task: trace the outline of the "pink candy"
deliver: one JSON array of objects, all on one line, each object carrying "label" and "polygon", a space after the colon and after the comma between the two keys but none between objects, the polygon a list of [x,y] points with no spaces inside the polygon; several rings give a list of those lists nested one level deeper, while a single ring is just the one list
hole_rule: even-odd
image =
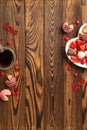
[{"label": "pink candy", "polygon": [[6,80],[5,82],[7,87],[12,87],[16,85],[16,79],[17,78],[13,77],[9,80]]},{"label": "pink candy", "polygon": [[11,91],[8,89],[3,89],[0,93],[0,98],[4,101],[8,101],[9,99],[7,96],[11,95]]}]

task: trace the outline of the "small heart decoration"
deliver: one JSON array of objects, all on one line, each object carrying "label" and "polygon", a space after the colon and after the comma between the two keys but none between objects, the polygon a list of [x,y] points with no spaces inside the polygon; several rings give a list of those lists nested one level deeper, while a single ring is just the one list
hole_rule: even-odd
[{"label": "small heart decoration", "polygon": [[62,27],[62,28],[65,33],[69,33],[73,31],[74,27],[72,24],[70,25],[66,22],[65,22]]},{"label": "small heart decoration", "polygon": [[69,40],[66,44],[65,51],[66,55],[71,62],[77,66],[83,68],[87,68],[87,23],[83,24],[80,28],[78,32],[78,36]]},{"label": "small heart decoration", "polygon": [[3,89],[0,93],[0,98],[4,101],[8,101],[9,99],[10,98],[6,97],[11,95],[11,91],[8,89]]}]

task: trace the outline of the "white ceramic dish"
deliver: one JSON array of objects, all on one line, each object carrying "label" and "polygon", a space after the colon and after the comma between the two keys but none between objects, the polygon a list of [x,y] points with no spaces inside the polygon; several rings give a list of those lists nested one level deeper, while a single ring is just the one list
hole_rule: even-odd
[{"label": "white ceramic dish", "polygon": [[80,28],[78,33],[78,37],[79,37],[79,33],[83,31],[82,30],[86,25],[87,27],[87,23],[83,24]]},{"label": "white ceramic dish", "polygon": [[71,39],[66,43],[65,52],[68,58],[71,62],[77,66],[81,67],[82,68],[87,68],[87,65],[86,64],[76,63],[71,60],[69,55],[67,55],[67,52],[71,43],[72,42],[78,39],[79,39],[79,33],[83,31],[82,30],[86,25],[87,27],[87,23],[86,23],[82,25],[79,30],[78,35],[76,38],[73,38]]}]

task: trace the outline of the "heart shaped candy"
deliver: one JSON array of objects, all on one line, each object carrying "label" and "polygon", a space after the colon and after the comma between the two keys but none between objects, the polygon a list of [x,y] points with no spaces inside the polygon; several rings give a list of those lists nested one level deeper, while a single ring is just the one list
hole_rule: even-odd
[{"label": "heart shaped candy", "polygon": [[64,32],[69,33],[73,31],[74,27],[73,25],[70,25],[66,22],[65,22],[62,27],[62,28]]},{"label": "heart shaped candy", "polygon": [[0,93],[0,98],[4,101],[8,101],[9,99],[7,96],[11,95],[11,91],[8,89],[3,89]]}]

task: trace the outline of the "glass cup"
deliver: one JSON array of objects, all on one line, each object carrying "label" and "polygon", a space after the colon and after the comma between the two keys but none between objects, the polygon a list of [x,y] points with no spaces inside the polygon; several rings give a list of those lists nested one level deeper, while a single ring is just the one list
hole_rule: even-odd
[{"label": "glass cup", "polygon": [[3,47],[1,44],[0,46],[0,68],[1,70],[5,70],[9,69],[14,65],[16,58],[14,51],[10,48],[8,47]]}]

